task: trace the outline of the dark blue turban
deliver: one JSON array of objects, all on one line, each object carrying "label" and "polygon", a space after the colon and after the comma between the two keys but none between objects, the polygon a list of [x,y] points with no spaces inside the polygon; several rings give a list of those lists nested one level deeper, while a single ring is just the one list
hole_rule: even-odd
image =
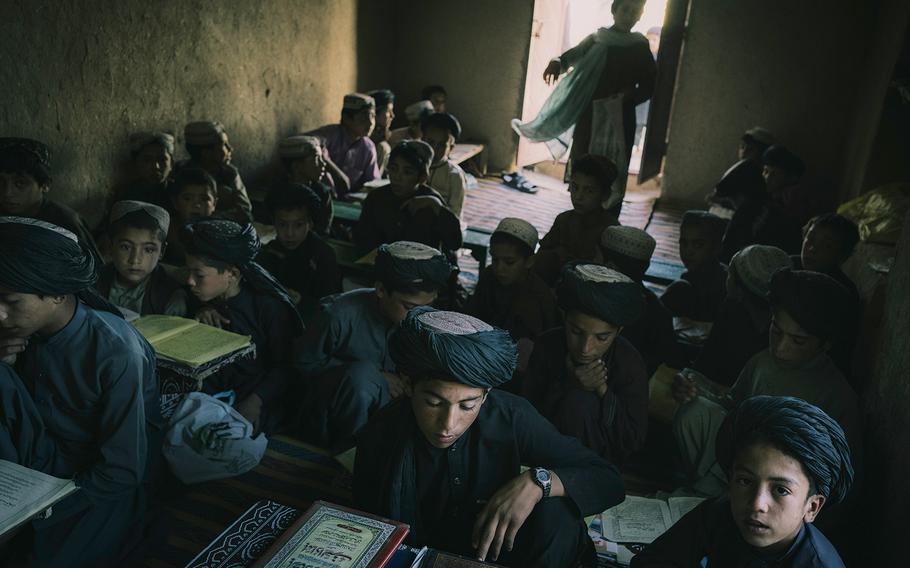
[{"label": "dark blue turban", "polygon": [[574,310],[589,314],[610,324],[623,326],[635,323],[645,311],[645,298],[640,285],[618,271],[600,265],[581,262],[567,264],[562,271],[562,276],[557,286],[556,292],[560,307],[566,312]]},{"label": "dark blue turban", "polygon": [[94,256],[82,247],[73,233],[56,225],[35,219],[19,217],[0,217],[0,286],[19,293],[53,296],[73,294],[92,308],[122,315],[120,311],[97,293],[93,286],[97,278]]},{"label": "dark blue turban", "polygon": [[847,332],[848,318],[847,311],[852,304],[849,292],[842,284],[828,275],[816,272],[784,268],[775,272],[770,281],[768,299],[772,309],[783,309],[807,332],[824,340],[841,338]]},{"label": "dark blue turban", "polygon": [[434,152],[431,146],[421,140],[409,140],[400,141],[390,152],[390,161],[400,156],[416,168],[424,173],[428,173],[434,157]]},{"label": "dark blue turban", "polygon": [[436,291],[445,287],[448,283],[455,268],[441,252],[424,244],[408,241],[398,241],[393,243],[382,245],[378,248],[375,263],[376,279],[391,291],[402,290],[413,290]]},{"label": "dark blue turban", "polygon": [[754,396],[743,401],[727,415],[718,432],[716,439],[716,454],[718,462],[729,477],[736,455],[754,442],[765,442],[799,461],[820,495],[824,495],[830,504],[835,504],[843,500],[852,485],[854,474],[849,446],[841,426],[821,409],[798,398],[774,396]]},{"label": "dark blue turban", "polygon": [[483,388],[493,388],[511,380],[517,365],[517,347],[507,331],[493,327],[478,319],[458,312],[438,311],[426,305],[411,309],[404,321],[390,338],[390,353],[399,371],[413,377],[453,380],[472,387]]},{"label": "dark blue turban", "polygon": [[256,291],[276,298],[287,304],[297,314],[296,308],[287,291],[271,274],[254,260],[260,249],[260,241],[256,232],[251,224],[241,225],[235,221],[220,219],[207,218],[190,222],[182,227],[180,237],[189,255],[199,256],[236,266],[249,286]]}]

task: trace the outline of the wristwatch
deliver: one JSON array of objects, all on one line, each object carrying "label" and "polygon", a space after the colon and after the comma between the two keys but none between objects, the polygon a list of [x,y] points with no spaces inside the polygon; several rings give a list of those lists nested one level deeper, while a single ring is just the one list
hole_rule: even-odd
[{"label": "wristwatch", "polygon": [[543,498],[548,498],[551,490],[551,476],[549,470],[538,467],[531,470],[534,481],[543,491]]}]

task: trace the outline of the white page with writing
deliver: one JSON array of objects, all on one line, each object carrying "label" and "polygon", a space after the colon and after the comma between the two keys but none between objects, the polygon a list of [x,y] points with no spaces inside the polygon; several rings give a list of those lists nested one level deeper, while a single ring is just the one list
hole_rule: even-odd
[{"label": "white page with writing", "polygon": [[59,479],[8,461],[0,460],[0,535],[24,522],[41,512],[64,496],[76,490],[75,484],[70,480]]},{"label": "white page with writing", "polygon": [[673,497],[668,500],[670,515],[673,525],[682,517],[702,503],[706,499],[698,497]]},{"label": "white page with writing", "polygon": [[672,524],[668,507],[665,501],[634,496],[627,496],[623,503],[608,510],[602,514],[602,529],[604,537],[615,542],[625,542],[649,544],[667,530]]}]

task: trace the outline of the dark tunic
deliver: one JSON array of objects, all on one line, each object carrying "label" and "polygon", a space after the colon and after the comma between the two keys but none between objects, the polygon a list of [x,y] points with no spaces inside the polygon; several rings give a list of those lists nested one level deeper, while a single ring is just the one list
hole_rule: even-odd
[{"label": "dark tunic", "polygon": [[[159,314],[164,314],[175,293],[182,289],[182,285],[168,275],[162,266],[158,265],[150,275],[142,301],[142,310],[140,315]],[[115,267],[110,264],[102,268],[95,286],[98,291],[103,297],[108,298],[115,276]]]},{"label": "dark tunic", "polygon": [[75,234],[79,241],[94,257],[100,266],[102,257],[90,230],[83,218],[77,212],[65,205],[49,198],[45,198],[38,212],[34,218],[57,225]]},{"label": "dark tunic", "polygon": [[670,529],[633,558],[631,568],[687,568],[696,566],[732,568],[841,568],[844,564],[834,546],[814,525],[804,523],[794,542],[784,553],[772,556],[763,555],[743,539],[731,513],[729,500],[725,498],[716,498],[703,503],[687,514]]},{"label": "dark tunic", "polygon": [[661,302],[673,316],[685,317],[696,321],[709,322],[715,321],[721,305],[726,297],[727,266],[719,262],[715,262],[699,270],[689,270],[684,272],[679,280],[672,282],[660,297]]},{"label": "dark tunic", "polygon": [[272,241],[262,249],[256,260],[279,280],[284,286],[297,292],[302,296],[298,307],[307,314],[314,311],[320,298],[340,292],[342,276],[334,251],[318,234],[310,232],[305,241],[293,250],[288,250],[277,241]]},{"label": "dark tunic", "polygon": [[726,230],[723,241],[720,259],[726,263],[740,250],[752,244],[775,246],[791,254],[798,254],[802,241],[802,224],[790,217],[779,204],[773,202],[765,192],[747,199],[738,207]]},{"label": "dark tunic", "polygon": [[[729,298],[722,303],[716,320],[700,355],[691,366],[716,383],[727,386],[733,384],[747,362],[756,354],[768,347],[769,331],[767,325],[758,326],[741,301]],[[768,312],[764,318],[770,323],[770,316]]]},{"label": "dark tunic", "polygon": [[[218,199],[216,206],[216,213],[218,217],[233,220],[241,224],[253,222],[252,205],[241,177],[237,168],[229,164],[221,166],[217,172],[210,172],[217,183]],[[177,169],[188,167],[202,167],[192,160],[187,160],[178,165]]]},{"label": "dark tunic", "polygon": [[467,312],[472,315],[490,324],[508,330],[515,340],[524,338],[535,340],[541,333],[562,324],[562,316],[552,291],[535,272],[529,273],[525,282],[507,287],[500,284],[493,273],[492,267],[486,267],[481,273],[478,285],[468,304]]},{"label": "dark tunic", "polygon": [[[355,243],[364,251],[371,251],[380,245],[402,240],[419,242],[444,251],[453,251],[462,247],[462,235],[460,222],[457,216],[444,205],[445,201],[439,193],[426,185],[421,185],[412,196],[405,198],[397,197],[388,186],[371,191],[363,203],[361,216],[353,231]],[[438,198],[442,206],[436,215],[426,208],[413,215],[402,209],[402,205],[412,197],[431,196]]]},{"label": "dark tunic", "polygon": [[644,313],[635,323],[625,326],[621,333],[635,348],[641,355],[645,363],[648,376],[652,376],[661,364],[666,364],[672,367],[681,367],[684,361],[684,356],[680,347],[677,342],[673,326],[672,316],[653,291],[642,285],[642,289],[646,300]]},{"label": "dark tunic", "polygon": [[633,346],[620,336],[604,357],[608,375],[608,389],[604,397],[599,398],[596,393],[583,390],[580,385],[569,379],[566,367],[567,348],[564,328],[560,327],[542,334],[535,344],[524,380],[522,394],[564,434],[576,437],[585,445],[612,463],[619,464],[632,453],[642,447],[647,433],[648,402],[649,398],[648,377],[643,361]]},{"label": "dark tunic", "polygon": [[43,565],[92,566],[112,563],[128,530],[141,521],[144,507],[142,485],[146,477],[148,463],[159,449],[149,445],[150,429],[162,426],[154,350],[134,328],[119,317],[78,304],[72,319],[63,329],[48,337],[32,336],[27,349],[18,357],[17,368],[21,382],[7,365],[0,363],[0,409],[0,457],[58,477],[72,478],[81,490],[55,505],[52,517],[31,523],[35,530],[34,550]]},{"label": "dark tunic", "polygon": [[[623,102],[623,122],[627,151],[627,155],[631,155],[636,125],[635,107],[651,98],[655,84],[656,66],[648,41],[644,40],[633,45],[612,47],[608,49],[606,62],[591,99],[586,106],[575,125],[571,153],[573,159],[588,153],[592,131],[593,101],[609,97],[624,91],[631,91],[631,96],[626,97]],[[564,70],[578,60],[583,53],[585,41],[560,56]]]},{"label": "dark tunic", "polygon": [[573,209],[559,213],[548,232],[540,242],[540,246],[535,259],[534,269],[549,286],[554,285],[564,264],[570,261],[578,260],[593,261],[598,253],[598,245],[605,227],[620,224],[615,214],[601,209],[582,214]]},{"label": "dark tunic", "polygon": [[[544,530],[566,529],[558,543],[538,537],[537,554],[546,554],[546,546],[563,549],[582,546],[585,539],[582,518],[613,506],[625,499],[622,478],[614,467],[572,438],[562,435],[524,399],[501,391],[492,390],[483,404],[474,423],[452,447],[442,452],[427,448],[408,399],[391,404],[374,416],[358,438],[353,487],[355,507],[405,522],[412,527],[407,541],[416,546],[429,544],[461,554],[473,554],[470,542],[475,519],[485,503],[506,483],[519,475],[521,465],[538,466],[552,470],[561,478],[567,497],[543,500],[537,507],[562,506],[565,513],[550,518],[550,523],[535,523]],[[515,566],[573,566],[564,556],[560,564],[538,558],[516,559]]]},{"label": "dark tunic", "polygon": [[259,428],[268,434],[278,425],[291,379],[294,341],[298,335],[299,321],[291,306],[274,297],[253,291],[246,285],[242,283],[240,293],[225,301],[212,304],[220,314],[231,320],[227,330],[240,334],[250,336],[257,350],[255,359],[239,359],[203,381],[203,392],[211,394],[232,390],[236,393],[236,403],[240,403],[251,394],[256,393],[263,400],[263,417]]}]

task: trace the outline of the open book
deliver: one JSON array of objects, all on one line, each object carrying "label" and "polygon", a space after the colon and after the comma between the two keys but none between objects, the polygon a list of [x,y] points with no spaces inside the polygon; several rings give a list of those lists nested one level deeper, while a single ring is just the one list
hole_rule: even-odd
[{"label": "open book", "polygon": [[683,516],[705,500],[698,497],[671,497],[667,501],[656,499],[633,496],[627,496],[624,502],[602,513],[602,531],[605,538],[616,543],[634,543],[649,544],[665,532]]},{"label": "open book", "polygon": [[155,349],[159,364],[183,375],[198,378],[203,378],[241,357],[255,354],[255,346],[249,337],[203,324],[195,320],[173,316],[159,315],[150,315],[139,318],[133,324]]},{"label": "open book", "polygon": [[60,479],[6,460],[0,460],[0,536],[29,521],[34,517],[77,490],[75,483],[71,480]]}]

